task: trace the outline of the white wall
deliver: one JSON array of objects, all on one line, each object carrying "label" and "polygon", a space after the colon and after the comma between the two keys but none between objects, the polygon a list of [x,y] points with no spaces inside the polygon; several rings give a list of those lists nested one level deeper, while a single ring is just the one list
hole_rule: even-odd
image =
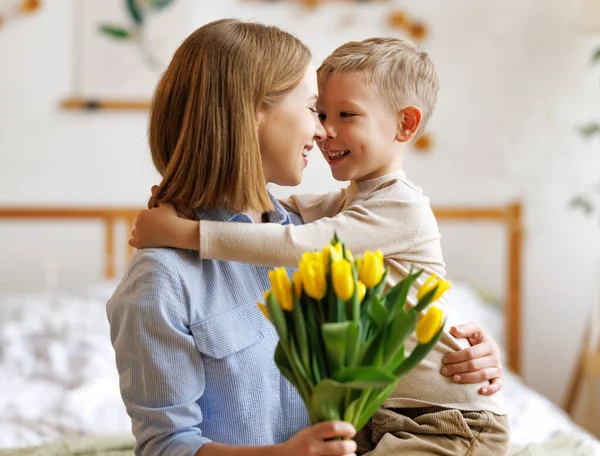
[{"label": "white wall", "polygon": [[[436,145],[428,155],[411,154],[405,167],[410,178],[422,186],[436,204],[485,204],[520,199],[525,203],[526,228],[524,342],[525,377],[530,384],[557,401],[561,399],[573,364],[591,297],[594,262],[600,251],[600,225],[566,208],[570,196],[597,178],[600,167],[600,143],[587,144],[576,135],[574,126],[600,114],[597,78],[588,63],[591,46],[580,34],[579,1],[549,0],[432,0],[425,2],[395,1],[415,17],[425,19],[432,33],[424,44],[436,63],[442,82],[441,98],[430,128]],[[38,14],[0,27],[0,204],[142,205],[156,176],[149,160],[145,137],[146,115],[142,113],[71,113],[57,110],[59,100],[70,93],[71,2],[47,2]],[[98,227],[88,224],[73,228],[58,224],[40,230],[24,223],[0,226],[0,281],[3,289],[41,286],[45,269],[60,260],[58,281],[65,284],[96,276],[100,273]],[[277,24],[297,34],[313,48],[316,63],[345,40],[395,33],[384,26],[389,5],[324,5],[312,13],[298,6],[245,4],[231,0],[198,3],[197,24],[224,16],[247,17]],[[471,278],[502,294],[501,232],[493,229],[476,230],[444,229],[444,245],[451,275]],[[299,192],[321,192],[342,184],[332,181],[324,161],[314,153]],[[277,194],[285,194],[289,189],[276,189]]]}]

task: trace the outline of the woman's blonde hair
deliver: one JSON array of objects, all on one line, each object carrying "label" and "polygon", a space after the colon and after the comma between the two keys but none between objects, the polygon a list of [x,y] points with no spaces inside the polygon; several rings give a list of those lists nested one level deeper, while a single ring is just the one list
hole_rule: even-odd
[{"label": "woman's blonde hair", "polygon": [[297,86],[303,78],[311,59],[310,51],[300,40],[276,27],[230,19],[225,19],[209,23],[194,31],[179,47],[157,86],[152,103],[149,125],[149,144],[154,165],[162,176],[162,182],[149,203],[149,208],[165,201],[183,204],[193,208],[223,208],[234,211],[254,210],[263,211],[272,207],[266,188],[259,147],[258,124],[258,112],[262,107],[271,108],[276,106],[281,97]]}]

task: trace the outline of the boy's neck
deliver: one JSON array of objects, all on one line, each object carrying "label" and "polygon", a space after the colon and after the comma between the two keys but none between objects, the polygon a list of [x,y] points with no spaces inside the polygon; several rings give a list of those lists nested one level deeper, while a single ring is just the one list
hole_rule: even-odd
[{"label": "boy's neck", "polygon": [[403,161],[401,157],[399,158],[389,165],[374,173],[371,173],[359,178],[351,180],[351,183],[356,184],[360,184],[371,180],[380,178],[392,173],[403,171]]}]

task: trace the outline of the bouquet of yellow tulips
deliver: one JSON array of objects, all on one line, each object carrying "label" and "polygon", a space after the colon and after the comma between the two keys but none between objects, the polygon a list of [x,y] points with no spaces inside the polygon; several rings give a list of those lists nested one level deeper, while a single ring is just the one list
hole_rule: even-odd
[{"label": "bouquet of yellow tulips", "polygon": [[[306,406],[312,423],[330,420],[344,420],[353,424],[357,430],[364,426],[395,388],[401,376],[417,365],[435,345],[443,329],[444,321],[442,309],[428,305],[438,299],[450,287],[450,283],[432,276],[419,288],[416,306],[411,308],[406,302],[409,291],[423,271],[412,272],[403,280],[383,294],[388,270],[384,268],[382,252],[366,252],[363,257],[354,260],[351,253],[335,235],[331,244],[319,252],[305,252],[291,281],[283,267],[269,272],[272,289],[265,292],[265,304],[258,303],[259,308],[274,325],[280,339],[274,357],[279,370],[297,389]],[[416,330],[418,344],[409,355],[405,351],[405,341]],[[429,306],[427,313],[420,315]]]}]

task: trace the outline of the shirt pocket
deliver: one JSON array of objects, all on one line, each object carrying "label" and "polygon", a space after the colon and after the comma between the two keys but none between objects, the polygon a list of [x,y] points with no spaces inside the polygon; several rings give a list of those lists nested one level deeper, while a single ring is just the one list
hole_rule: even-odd
[{"label": "shirt pocket", "polygon": [[222,359],[232,355],[259,342],[264,336],[265,326],[268,322],[257,307],[257,303],[253,302],[239,306],[227,312],[192,326],[191,330],[197,349],[202,353],[216,359]]},{"label": "shirt pocket", "polygon": [[274,381],[278,378],[278,372],[273,360],[273,356],[277,341],[277,336],[269,321],[262,314],[254,301],[190,327],[197,349],[201,353],[205,376],[205,384],[204,393],[199,401],[203,414],[204,421],[211,422],[245,421],[265,412],[266,403],[264,399],[273,386]]}]

